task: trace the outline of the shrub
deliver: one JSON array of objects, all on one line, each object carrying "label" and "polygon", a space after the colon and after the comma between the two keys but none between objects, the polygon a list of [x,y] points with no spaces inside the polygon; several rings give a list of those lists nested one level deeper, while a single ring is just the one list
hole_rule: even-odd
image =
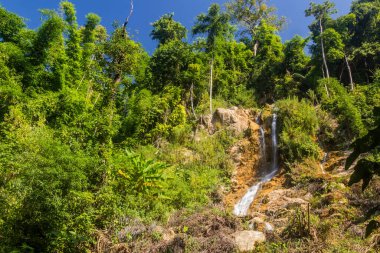
[{"label": "shrub", "polygon": [[154,141],[161,138],[167,138],[180,128],[186,128],[187,117],[185,108],[181,103],[181,96],[180,98],[181,89],[173,86],[167,86],[160,94],[154,95],[149,90],[143,89],[132,94],[132,95],[128,102],[128,114],[124,121],[119,135],[116,141],[123,141],[126,137],[130,137],[146,143]]},{"label": "shrub", "polygon": [[[339,83],[336,79],[331,78],[329,79],[323,79],[319,80],[318,85],[317,92],[321,99],[322,108],[333,113],[337,117],[339,124],[339,130],[345,133],[346,137],[348,136],[350,140],[351,139],[362,136],[367,132],[362,121],[361,114],[358,108],[355,106],[353,98],[349,95],[343,85]],[[328,96],[325,87],[327,87],[329,95]]]},{"label": "shrub", "polygon": [[91,233],[94,229],[94,210],[92,205],[95,198],[90,185],[98,183],[95,181],[91,182],[91,178],[98,178],[98,162],[97,158],[82,151],[74,151],[68,146],[54,139],[52,133],[45,128],[39,128],[29,133],[20,141],[1,144],[0,167],[0,177],[4,179],[0,187],[0,232],[1,236],[0,247],[6,251],[19,250],[26,247],[37,252],[57,252],[77,250],[81,251],[88,247],[92,240]]},{"label": "shrub", "polygon": [[286,162],[291,163],[302,160],[306,158],[318,158],[320,150],[315,140],[319,125],[315,108],[304,100],[299,101],[297,98],[290,98],[288,99],[281,100],[276,103],[278,114],[279,140],[279,145],[282,157]]}]

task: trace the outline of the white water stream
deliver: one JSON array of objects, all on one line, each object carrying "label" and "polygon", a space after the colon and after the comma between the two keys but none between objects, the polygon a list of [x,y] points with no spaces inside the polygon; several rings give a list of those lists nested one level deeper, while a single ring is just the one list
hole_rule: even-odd
[{"label": "white water stream", "polygon": [[[249,207],[254,200],[262,184],[267,182],[271,180],[276,174],[278,170],[278,158],[277,135],[276,133],[277,129],[277,115],[273,114],[272,122],[271,127],[272,154],[272,158],[271,165],[266,170],[266,174],[259,181],[259,182],[250,187],[247,192],[242,198],[234,207],[234,214],[238,216],[243,216],[247,215]],[[264,131],[261,125],[260,128],[260,142],[261,148],[262,158],[265,164],[266,158],[266,151]]]},{"label": "white water stream", "polygon": [[328,153],[326,152],[325,152],[322,160],[320,164],[321,170],[323,175],[324,174],[325,174],[324,166],[326,162],[328,157]]}]

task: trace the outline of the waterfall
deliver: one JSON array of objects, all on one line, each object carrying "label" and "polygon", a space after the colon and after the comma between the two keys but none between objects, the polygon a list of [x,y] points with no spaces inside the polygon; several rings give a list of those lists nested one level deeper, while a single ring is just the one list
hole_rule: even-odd
[{"label": "waterfall", "polygon": [[263,128],[260,124],[260,143],[262,158],[263,161],[266,161],[266,150],[265,137],[265,133]]},{"label": "waterfall", "polygon": [[273,116],[271,128],[271,132],[272,148],[272,165],[271,172],[277,171],[278,169],[278,155],[277,134],[277,115],[275,114],[273,114]]},{"label": "waterfall", "polygon": [[[262,184],[267,182],[271,180],[276,174],[278,170],[278,158],[277,135],[276,133],[277,129],[277,115],[273,114],[272,118],[271,131],[272,153],[272,157],[271,166],[267,168],[266,175],[259,180],[259,182],[250,187],[247,192],[242,198],[234,207],[233,213],[238,216],[243,216],[247,215],[249,208],[251,204],[254,200]],[[260,128],[260,142],[263,158],[266,159],[266,152],[264,131],[261,125]]]},{"label": "waterfall", "polygon": [[265,137],[265,133],[264,129],[262,125],[261,118],[261,114],[263,113],[260,113],[256,118],[256,123],[260,125],[259,132],[260,130],[260,143],[261,157],[264,162],[266,162],[266,148]]},{"label": "waterfall", "polygon": [[325,174],[324,165],[326,162],[328,157],[328,153],[326,152],[325,152],[322,160],[320,164],[321,170],[322,170],[322,174]]}]

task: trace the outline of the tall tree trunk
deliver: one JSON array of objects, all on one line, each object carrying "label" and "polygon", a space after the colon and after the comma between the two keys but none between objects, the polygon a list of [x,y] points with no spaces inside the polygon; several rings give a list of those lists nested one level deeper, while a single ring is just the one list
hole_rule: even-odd
[{"label": "tall tree trunk", "polygon": [[134,5],[133,0],[130,0],[130,12],[125,21],[123,25],[123,29],[124,37],[126,37],[127,33],[126,28],[129,22],[129,20],[133,13],[134,9]]},{"label": "tall tree trunk", "polygon": [[[321,44],[321,48],[323,60],[323,63],[325,67],[326,75],[327,79],[329,80],[330,75],[329,74],[329,70],[327,64],[324,48],[323,37],[322,38],[323,31],[322,22],[320,17],[319,22],[320,28]],[[326,83],[325,86],[327,97],[329,97],[329,94],[328,89]]]},{"label": "tall tree trunk", "polygon": [[212,99],[213,83],[213,70],[214,60],[214,56],[212,56],[210,70],[210,80],[209,87],[210,103],[210,113],[212,116]]},{"label": "tall tree trunk", "polygon": [[339,77],[339,81],[341,82],[343,74],[345,67],[343,66],[341,66],[341,71]]},{"label": "tall tree trunk", "polygon": [[346,55],[346,53],[344,56],[348,71],[349,75],[350,83],[351,91],[355,90],[354,89],[354,83],[353,81],[351,69],[349,64],[348,59]]},{"label": "tall tree trunk", "polygon": [[259,44],[259,43],[256,39],[253,49],[255,58],[257,55],[258,48]]},{"label": "tall tree trunk", "polygon": [[196,118],[196,116],[194,108],[194,103],[193,101],[194,97],[193,99],[194,95],[193,95],[194,93],[193,92],[194,86],[192,82],[190,89],[190,94],[191,106],[192,112],[195,118]]},{"label": "tall tree trunk", "polygon": [[321,66],[322,74],[323,78],[325,78],[325,73],[324,68],[325,67]]},{"label": "tall tree trunk", "polygon": [[119,84],[121,81],[121,74],[117,73],[114,78],[113,83],[111,89],[111,102],[115,101],[117,93],[117,89]]},{"label": "tall tree trunk", "polygon": [[319,20],[320,28],[321,44],[321,48],[323,60],[323,62],[325,69],[326,73],[326,77],[329,79],[330,75],[329,77],[329,70],[327,64],[324,48],[324,44],[322,34],[323,34],[323,30],[322,23],[321,19]]}]

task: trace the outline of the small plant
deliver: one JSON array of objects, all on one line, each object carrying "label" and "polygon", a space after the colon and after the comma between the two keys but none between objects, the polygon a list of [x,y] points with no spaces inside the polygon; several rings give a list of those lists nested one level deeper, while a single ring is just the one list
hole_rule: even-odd
[{"label": "small plant", "polygon": [[300,208],[302,207],[297,207],[292,213],[289,223],[289,224],[283,233],[284,236],[290,238],[300,238],[305,237],[310,235],[310,217],[309,204],[308,207],[307,212],[306,212]]},{"label": "small plant", "polygon": [[144,194],[149,192],[154,189],[161,188],[163,187],[163,183],[166,179],[163,172],[168,166],[167,164],[148,159],[148,160],[144,159],[141,154],[137,154],[133,152],[127,151],[127,156],[130,163],[130,167],[124,169],[119,169],[118,172],[119,175],[128,181],[128,185],[135,194],[143,193]]}]

